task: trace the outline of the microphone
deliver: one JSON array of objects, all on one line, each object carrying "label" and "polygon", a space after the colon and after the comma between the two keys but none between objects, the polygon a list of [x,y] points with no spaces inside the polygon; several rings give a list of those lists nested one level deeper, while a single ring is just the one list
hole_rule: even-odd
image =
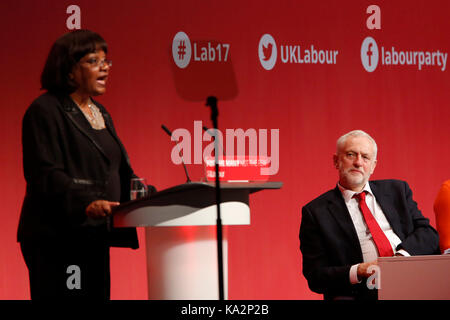
[{"label": "microphone", "polygon": [[161,126],[164,131],[171,137],[172,136],[172,132],[163,124]]},{"label": "microphone", "polygon": [[[182,155],[178,145],[178,141],[177,139],[176,144],[177,148],[179,152],[179,154],[181,158],[184,169],[187,179],[187,181],[185,182],[190,183],[191,181],[191,180],[189,176],[188,171],[186,166]],[[172,139],[172,132],[163,124],[162,123],[161,127]]]}]

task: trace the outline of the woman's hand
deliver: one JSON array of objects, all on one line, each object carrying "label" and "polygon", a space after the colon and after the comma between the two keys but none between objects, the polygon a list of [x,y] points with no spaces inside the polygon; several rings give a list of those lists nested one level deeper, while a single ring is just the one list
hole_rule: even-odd
[{"label": "woman's hand", "polygon": [[86,209],[86,215],[91,218],[96,219],[102,218],[107,216],[111,214],[112,210],[112,208],[117,206],[121,204],[118,202],[112,202],[105,200],[96,200],[89,204],[87,208]]}]

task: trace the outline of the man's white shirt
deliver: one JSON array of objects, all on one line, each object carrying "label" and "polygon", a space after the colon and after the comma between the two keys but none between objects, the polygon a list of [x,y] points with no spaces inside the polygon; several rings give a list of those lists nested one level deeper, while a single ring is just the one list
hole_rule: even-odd
[{"label": "man's white shirt", "polygon": [[[359,206],[358,200],[353,197],[357,192],[343,188],[339,183],[337,183],[349,212],[357,234],[361,248],[364,262],[368,262],[376,260],[378,257],[378,252],[374,241],[360,209]],[[380,206],[371,190],[368,181],[362,191],[367,191],[366,198],[366,204],[389,241],[393,250],[394,254],[398,253],[404,256],[410,256],[405,250],[401,249],[397,251],[395,249],[401,242],[400,238],[395,234]],[[361,282],[357,277],[357,270],[358,264],[354,264],[350,270],[350,282],[354,284]]]}]

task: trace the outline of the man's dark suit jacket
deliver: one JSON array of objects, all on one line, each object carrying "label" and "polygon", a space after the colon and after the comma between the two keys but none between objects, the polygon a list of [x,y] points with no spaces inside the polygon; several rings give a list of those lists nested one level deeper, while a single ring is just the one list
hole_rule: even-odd
[{"label": "man's dark suit jacket", "polygon": [[[338,187],[320,196],[303,207],[300,231],[300,247],[303,257],[303,273],[311,290],[318,293],[323,293],[325,299],[332,299],[339,296],[366,299],[372,299],[377,297],[377,290],[368,290],[364,279],[360,284],[352,285],[349,278],[349,272],[352,265],[363,262],[363,257],[356,231],[342,195]],[[435,229],[429,225],[429,220],[422,215],[412,197],[412,192],[406,182],[397,180],[369,181],[371,189],[383,211],[393,230],[402,242],[395,250],[403,249],[412,255],[418,255],[439,254],[438,235]]]},{"label": "man's dark suit jacket", "polygon": [[[69,96],[58,96],[46,93],[36,99],[27,110],[23,119],[23,127],[22,136],[24,173],[27,184],[25,197],[22,208],[17,235],[18,241],[62,240],[66,237],[75,238],[82,235],[87,217],[85,213],[86,207],[93,201],[106,198],[106,186],[109,176],[110,162],[103,148],[98,144],[90,131],[90,124]],[[94,101],[104,117],[106,127],[117,142],[122,152],[120,172],[121,188],[121,201],[129,201],[130,178],[134,176],[128,156],[116,133],[110,116],[103,106]],[[107,234],[107,241],[110,246],[138,248],[138,241],[135,228],[112,229]]]}]

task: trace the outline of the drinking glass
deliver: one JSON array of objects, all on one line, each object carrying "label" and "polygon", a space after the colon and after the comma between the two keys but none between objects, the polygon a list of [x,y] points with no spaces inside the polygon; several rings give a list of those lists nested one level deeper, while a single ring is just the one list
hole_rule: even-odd
[{"label": "drinking glass", "polygon": [[131,200],[135,200],[147,197],[148,195],[148,188],[147,183],[145,178],[132,178],[131,181],[130,196]]}]

